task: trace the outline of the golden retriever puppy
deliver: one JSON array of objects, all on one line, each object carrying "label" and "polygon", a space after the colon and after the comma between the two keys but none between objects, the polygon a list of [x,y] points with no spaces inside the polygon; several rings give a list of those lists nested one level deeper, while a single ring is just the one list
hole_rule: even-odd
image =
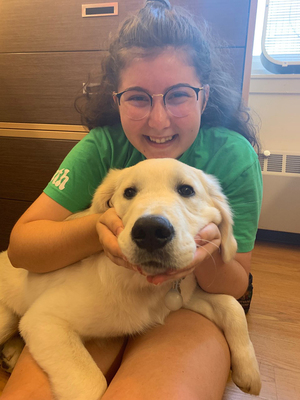
[{"label": "golden retriever puppy", "polygon": [[[173,284],[169,281],[157,286],[150,284],[142,274],[116,265],[102,253],[95,254],[69,267],[46,274],[37,274],[11,267],[6,251],[0,255],[0,344],[4,342],[17,331],[19,322],[20,331],[28,346],[32,355],[49,376],[54,394],[58,400],[99,400],[105,391],[107,386],[105,378],[89,355],[83,344],[87,338],[103,338],[140,333],[156,324],[162,324],[174,305],[168,294]],[[219,226],[222,237],[222,257],[227,263],[236,253],[236,242],[232,233],[232,220],[229,206],[215,178],[173,159],[150,159],[123,170],[112,170],[97,190],[90,209],[83,213],[103,213],[112,205],[122,220],[125,227],[118,239],[121,250],[131,264],[138,264],[144,273],[153,275],[171,269],[178,270],[185,267],[192,261],[196,248],[194,237],[202,228],[212,221]],[[180,284],[183,307],[196,311],[213,321],[224,333],[230,348],[232,360],[232,378],[241,389],[252,394],[258,394],[261,386],[259,371],[253,347],[248,335],[247,324],[243,309],[232,296],[205,293],[197,286],[194,274],[189,274]]]}]

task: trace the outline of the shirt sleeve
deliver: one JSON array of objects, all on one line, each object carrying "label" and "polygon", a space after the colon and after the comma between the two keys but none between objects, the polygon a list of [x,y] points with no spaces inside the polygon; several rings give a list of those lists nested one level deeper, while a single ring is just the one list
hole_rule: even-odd
[{"label": "shirt sleeve", "polygon": [[[93,134],[89,134],[81,140],[67,155],[44,190],[44,193],[73,213],[89,207],[93,196],[96,189],[107,173],[109,168],[107,160],[103,160],[93,138]],[[104,154],[109,154],[109,151],[103,151]],[[104,142],[104,146],[110,144]]]}]

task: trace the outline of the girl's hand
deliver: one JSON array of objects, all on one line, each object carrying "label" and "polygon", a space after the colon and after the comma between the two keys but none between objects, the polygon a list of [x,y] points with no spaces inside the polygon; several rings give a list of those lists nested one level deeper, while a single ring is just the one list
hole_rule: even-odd
[{"label": "girl's hand", "polygon": [[196,235],[195,240],[197,247],[194,258],[191,264],[192,264],[196,267],[203,261],[209,257],[211,257],[213,253],[217,251],[220,252],[221,240],[221,234],[219,229],[217,225],[213,223],[210,223],[206,226]]},{"label": "girl's hand", "polygon": [[203,261],[209,257],[211,257],[213,253],[219,250],[221,243],[221,235],[218,227],[215,223],[210,223],[205,227],[196,235],[195,240],[197,247],[194,257],[193,261],[185,268],[178,271],[173,271],[169,273],[152,276],[147,277],[148,282],[152,283],[156,285],[164,282],[170,280],[177,280],[182,278],[193,272],[195,268],[199,266]]},{"label": "girl's hand", "polygon": [[114,208],[110,208],[104,213],[100,217],[96,225],[100,243],[105,254],[111,261],[118,265],[130,269],[137,271],[137,267],[129,263],[126,258],[122,253],[118,243],[117,238],[124,228],[122,221],[116,213]]}]

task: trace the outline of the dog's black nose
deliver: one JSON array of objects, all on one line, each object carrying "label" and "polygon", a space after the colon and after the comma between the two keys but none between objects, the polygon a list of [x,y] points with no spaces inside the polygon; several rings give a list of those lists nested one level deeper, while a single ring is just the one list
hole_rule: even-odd
[{"label": "dog's black nose", "polygon": [[148,252],[152,252],[157,249],[164,247],[169,241],[171,241],[175,234],[174,229],[170,222],[164,217],[155,215],[140,217],[135,223],[132,229],[131,235],[133,240],[137,245],[140,248],[147,250]]}]

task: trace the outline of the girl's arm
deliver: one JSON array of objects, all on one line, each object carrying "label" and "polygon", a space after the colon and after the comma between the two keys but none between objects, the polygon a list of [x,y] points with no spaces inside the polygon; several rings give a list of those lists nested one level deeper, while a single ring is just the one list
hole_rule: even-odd
[{"label": "girl's arm", "polygon": [[96,226],[100,216],[99,213],[68,221],[63,221],[72,213],[50,198],[46,194],[42,193],[38,198],[21,217],[17,222],[12,231],[8,251],[8,255],[13,266],[26,269],[33,272],[47,272],[62,268],[82,259],[92,254],[102,250],[97,231]]},{"label": "girl's arm", "polygon": [[195,238],[196,243],[200,245],[196,252],[193,264],[197,264],[194,273],[201,288],[207,292],[227,294],[231,295],[238,299],[246,292],[249,282],[249,275],[251,267],[251,258],[252,252],[240,253],[236,253],[234,257],[230,262],[225,264],[222,259],[222,253],[219,249],[221,242],[221,235],[217,226],[213,222],[199,232],[200,239]]},{"label": "girl's arm", "polygon": [[252,252],[242,253],[237,253],[234,259],[225,265],[219,252],[215,252],[212,256],[205,259],[199,266],[195,268],[194,273],[201,288],[207,292],[227,294],[231,295],[238,299],[243,296],[246,291],[248,286]]}]

